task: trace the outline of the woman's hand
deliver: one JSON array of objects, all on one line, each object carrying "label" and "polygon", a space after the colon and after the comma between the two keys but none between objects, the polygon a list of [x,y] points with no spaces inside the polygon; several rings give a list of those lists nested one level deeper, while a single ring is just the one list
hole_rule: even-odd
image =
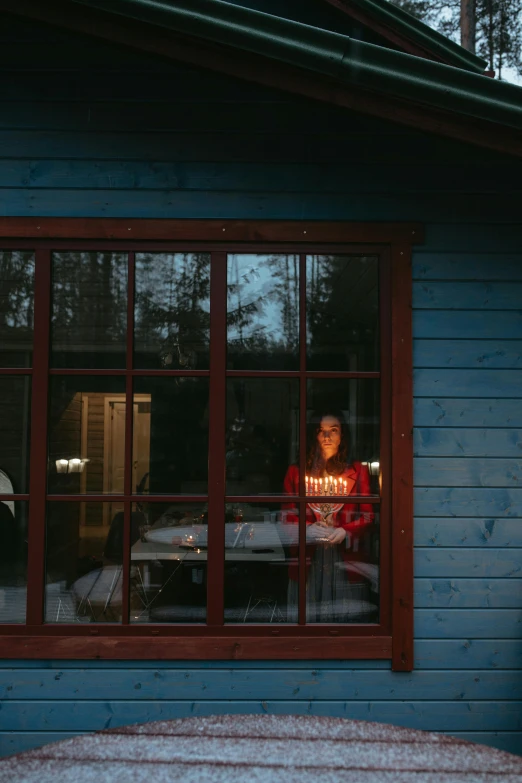
[{"label": "woman's hand", "polygon": [[335,544],[340,544],[345,540],[346,536],[346,531],[341,527],[334,529],[328,536],[330,543]]}]

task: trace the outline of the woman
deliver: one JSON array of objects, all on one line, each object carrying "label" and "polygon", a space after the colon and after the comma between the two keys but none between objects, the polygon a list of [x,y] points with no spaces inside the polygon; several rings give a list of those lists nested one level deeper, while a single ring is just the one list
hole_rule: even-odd
[{"label": "woman", "polygon": [[[373,506],[367,503],[352,503],[344,500],[347,495],[370,495],[370,480],[367,466],[357,462],[350,463],[348,457],[348,439],[343,414],[337,411],[325,411],[313,415],[308,438],[309,445],[306,464],[307,495],[313,497],[306,507],[307,541],[307,561],[309,565],[307,573],[307,622],[345,622],[350,612],[350,601],[352,594],[346,564],[350,557],[350,549],[366,527],[373,522]],[[297,566],[291,566],[288,596],[288,612],[290,621],[297,621],[298,573]],[[299,468],[292,464],[288,469],[284,482],[285,493],[295,495],[300,493]],[[286,512],[286,522],[298,523],[298,514]],[[335,497],[331,500],[322,500],[321,494]]]}]

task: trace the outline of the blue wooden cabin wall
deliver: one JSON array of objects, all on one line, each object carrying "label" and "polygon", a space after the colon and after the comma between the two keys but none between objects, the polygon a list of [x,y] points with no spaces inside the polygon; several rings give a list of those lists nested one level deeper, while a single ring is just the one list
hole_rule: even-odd
[{"label": "blue wooden cabin wall", "polygon": [[522,753],[522,578],[522,319],[520,307],[522,286],[520,199],[522,165],[509,158],[211,74],[207,74],[4,17],[0,21],[0,214],[9,215],[394,220],[421,220],[426,225],[426,243],[414,253],[415,473],[415,670],[410,674],[391,673],[389,662],[124,662],[0,661],[0,751],[5,754],[80,732],[137,721],[221,712],[306,713],[361,718],[450,733]]}]

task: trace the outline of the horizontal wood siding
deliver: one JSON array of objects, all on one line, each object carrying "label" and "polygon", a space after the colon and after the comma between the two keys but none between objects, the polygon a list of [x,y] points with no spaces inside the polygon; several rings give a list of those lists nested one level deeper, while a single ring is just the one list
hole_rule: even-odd
[{"label": "horizontal wood siding", "polygon": [[427,242],[414,253],[415,589],[415,671],[410,674],[392,674],[389,662],[100,662],[0,661],[0,752],[6,754],[82,732],[139,721],[217,713],[299,713],[359,718],[439,731],[522,753],[522,370],[522,229],[520,222],[522,164],[504,156],[220,76],[148,57],[5,17],[0,19],[0,212],[4,215],[383,220],[424,221]]}]

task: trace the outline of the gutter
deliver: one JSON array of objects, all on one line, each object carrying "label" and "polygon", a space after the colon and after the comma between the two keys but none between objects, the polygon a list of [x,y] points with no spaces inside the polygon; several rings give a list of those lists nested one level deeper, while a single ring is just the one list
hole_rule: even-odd
[{"label": "gutter", "polygon": [[343,35],[249,9],[219,0],[70,0],[71,4],[95,7],[113,15],[119,15],[271,58],[331,77],[340,83],[454,112],[459,115],[480,119],[522,130],[522,88],[487,78],[461,69],[360,41]]}]

